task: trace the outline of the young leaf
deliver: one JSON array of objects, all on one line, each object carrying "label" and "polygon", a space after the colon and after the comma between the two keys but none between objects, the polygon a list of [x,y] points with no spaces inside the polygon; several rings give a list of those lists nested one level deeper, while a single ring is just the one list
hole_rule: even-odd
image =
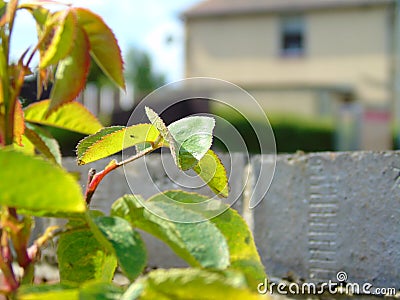
[{"label": "young leaf", "polygon": [[141,300],[154,299],[172,300],[179,299],[200,299],[204,300],[225,299],[240,300],[244,299],[252,300],[269,299],[255,292],[250,291],[239,274],[233,273],[224,274],[198,269],[175,269],[163,270],[161,269],[150,272],[143,280],[133,283],[122,297],[121,300],[125,300],[136,299],[137,295]]},{"label": "young leaf", "polygon": [[[130,222],[132,226],[143,230],[157,237],[166,243],[181,257],[187,261],[190,265],[222,269],[226,268],[229,264],[229,253],[226,240],[215,226],[208,220],[201,222],[204,218],[197,213],[178,205],[174,204],[173,201],[167,201],[162,193],[146,201],[146,208],[142,206],[143,200],[133,195],[126,195],[115,202],[112,207],[111,214],[125,219]],[[185,216],[188,220],[192,220],[197,223],[179,223],[166,220],[167,217],[175,219],[178,216]],[[152,213],[156,211],[158,215]]]},{"label": "young leaf", "polygon": [[104,128],[96,133],[81,140],[77,147],[77,154],[78,164],[81,165],[95,161],[109,156],[127,148],[146,142],[155,142],[159,136],[158,130],[150,124],[137,124],[129,127],[117,126]]},{"label": "young leaf", "polygon": [[177,152],[179,167],[184,170],[188,170],[197,164],[199,160],[203,157],[210,148],[212,144],[213,135],[213,129],[215,125],[215,122],[213,118],[201,116],[196,116],[192,117],[187,117],[172,123],[167,127],[175,142],[175,149]]},{"label": "young leaf", "polygon": [[50,30],[51,39],[50,43],[41,49],[41,54],[39,67],[43,69],[51,65],[57,64],[60,60],[65,58],[70,52],[74,44],[77,27],[77,18],[75,14],[70,10],[64,10],[66,11],[55,13],[50,20]]},{"label": "young leaf", "polygon": [[44,100],[30,105],[24,110],[25,120],[29,122],[56,127],[60,128],[85,134],[93,134],[103,127],[94,115],[81,104],[77,102],[72,102],[65,104],[47,118],[45,116],[50,104],[50,100]]},{"label": "young leaf", "polygon": [[88,38],[85,32],[78,26],[76,29],[76,36],[71,51],[67,57],[60,61],[55,76],[55,82],[50,95],[51,101],[46,116],[48,117],[51,113],[55,111],[64,104],[75,100],[84,87],[85,85],[87,75],[89,71],[90,61],[90,56],[89,54],[90,46]]},{"label": "young leaf", "polygon": [[199,176],[210,188],[215,194],[224,197],[228,197],[229,191],[228,180],[226,171],[224,166],[221,162],[219,158],[214,151],[208,150],[206,154],[200,160],[197,165],[194,166],[193,169]]},{"label": "young leaf", "polygon": [[[131,280],[133,280],[137,278],[145,268],[147,260],[147,253],[143,242],[138,232],[136,232],[126,220],[118,217],[99,217],[92,219],[101,233],[111,245],[114,251],[120,267],[126,276]],[[100,240],[104,240],[101,237]]]},{"label": "young leaf", "polygon": [[30,156],[10,149],[0,149],[0,205],[10,206],[25,209],[31,211],[33,215],[44,215],[48,214],[55,215],[59,213],[83,213],[86,209],[86,205],[79,185],[72,176],[58,166],[39,158]]},{"label": "young leaf", "polygon": [[25,134],[26,136],[36,149],[40,151],[43,155],[51,160],[56,163],[61,165],[61,154],[59,146],[57,141],[46,131],[40,127],[30,123],[26,123]]},{"label": "young leaf", "polygon": [[148,107],[145,107],[145,111],[148,118],[153,125],[153,126],[157,128],[163,138],[169,145],[170,150],[173,158],[177,166],[179,165],[178,160],[177,151],[175,147],[176,143],[173,138],[173,137],[166,126],[164,122],[155,111]]},{"label": "young leaf", "polygon": [[91,54],[96,63],[111,80],[118,86],[125,89],[125,83],[123,75],[123,61],[121,56],[121,52],[116,39],[112,31],[104,22],[101,17],[86,9],[82,8],[73,8],[77,15],[79,24],[86,33],[89,39],[91,50]]},{"label": "young leaf", "polygon": [[148,117],[151,122],[160,132],[160,133],[169,145],[171,153],[177,166],[183,170],[187,170],[196,165],[209,149],[212,143],[212,134],[215,123],[214,119],[209,117],[197,116],[184,118],[172,123],[167,128],[166,126],[161,118],[150,108],[146,107],[145,109]]},{"label": "young leaf", "polygon": [[78,283],[82,283],[89,280],[97,279],[106,282],[111,282],[117,265],[117,261],[114,255],[107,253],[102,245],[98,241],[89,229],[81,229],[83,230],[69,232],[62,235],[61,236],[58,243],[57,254],[59,265],[60,276],[62,281]]},{"label": "young leaf", "polygon": [[189,193],[184,191],[168,191],[163,194],[173,201],[181,203],[196,204],[206,201],[208,207],[214,207],[223,206],[219,215],[215,217],[215,211],[204,209],[199,209],[194,205],[188,205],[187,208],[203,214],[203,216],[209,219],[214,224],[227,240],[230,255],[231,267],[244,273],[250,286],[256,287],[258,283],[262,281],[266,276],[265,272],[256,248],[252,234],[243,218],[235,210],[231,209],[226,205],[217,200],[211,199],[201,195],[194,196],[193,193]]}]

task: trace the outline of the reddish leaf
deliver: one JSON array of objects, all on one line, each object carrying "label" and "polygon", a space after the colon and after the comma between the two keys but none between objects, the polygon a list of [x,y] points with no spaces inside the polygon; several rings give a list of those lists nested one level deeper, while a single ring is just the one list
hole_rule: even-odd
[{"label": "reddish leaf", "polygon": [[50,22],[53,23],[52,27],[51,39],[48,45],[41,52],[41,56],[39,68],[43,69],[51,65],[57,64],[60,60],[66,57],[70,52],[73,46],[76,32],[77,24],[76,14],[68,10],[62,12],[54,14]]},{"label": "reddish leaf", "polygon": [[61,106],[64,104],[75,100],[84,87],[90,64],[90,56],[89,54],[90,46],[88,38],[85,32],[78,26],[76,32],[76,36],[73,47],[69,55],[59,63],[55,76],[55,82],[50,96],[51,102],[47,113],[47,117]]},{"label": "reddish leaf", "polygon": [[118,86],[125,89],[125,83],[123,75],[123,61],[121,56],[121,52],[116,39],[112,31],[104,22],[101,17],[86,9],[82,8],[74,8],[78,17],[78,22],[86,32],[88,36],[91,48],[91,54],[96,63],[111,80]]},{"label": "reddish leaf", "polygon": [[24,117],[24,112],[23,112],[21,103],[18,101],[16,101],[15,104],[14,124],[14,139],[16,143],[20,146],[23,146],[22,141],[22,136],[24,133],[25,128]]}]

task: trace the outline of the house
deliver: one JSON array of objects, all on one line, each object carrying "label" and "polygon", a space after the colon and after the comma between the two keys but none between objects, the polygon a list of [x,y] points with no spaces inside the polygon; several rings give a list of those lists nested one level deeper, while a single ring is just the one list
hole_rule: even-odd
[{"label": "house", "polygon": [[[394,84],[398,77],[398,68],[396,68],[397,46],[395,37],[398,25],[396,1],[392,0],[206,0],[187,10],[183,15],[186,33],[185,77],[207,76],[219,78],[236,84],[248,91],[257,99],[268,114],[292,114],[315,118],[330,118],[336,122],[338,128],[351,126],[348,139],[353,140],[359,139],[354,146],[338,146],[339,150],[366,149],[379,150],[392,148],[392,122],[397,108],[395,99],[400,99]],[[246,104],[233,97],[232,101],[246,109]]]}]

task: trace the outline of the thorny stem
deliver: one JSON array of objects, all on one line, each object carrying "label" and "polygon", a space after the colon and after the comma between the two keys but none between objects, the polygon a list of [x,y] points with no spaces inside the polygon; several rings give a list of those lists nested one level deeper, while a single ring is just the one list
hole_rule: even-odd
[{"label": "thorny stem", "polygon": [[86,202],[89,207],[91,199],[98,186],[102,180],[107,174],[116,169],[124,165],[134,161],[148,154],[161,147],[161,145],[157,143],[153,143],[151,148],[140,152],[135,155],[130,157],[127,159],[117,163],[114,159],[110,164],[107,165],[105,169],[97,173],[94,169],[89,169],[88,179],[88,183],[86,188],[85,197]]},{"label": "thorny stem", "polygon": [[13,270],[12,265],[12,260],[13,260],[10,247],[9,245],[9,241],[7,232],[3,229],[1,233],[0,268],[3,273],[5,286],[3,290],[7,294],[17,289],[19,285]]}]

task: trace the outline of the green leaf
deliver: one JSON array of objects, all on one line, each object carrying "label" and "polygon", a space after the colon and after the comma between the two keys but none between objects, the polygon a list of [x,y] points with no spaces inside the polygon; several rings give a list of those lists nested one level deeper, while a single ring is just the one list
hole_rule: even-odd
[{"label": "green leaf", "polygon": [[152,124],[158,129],[160,133],[169,145],[172,155],[177,166],[183,170],[187,170],[195,166],[210,148],[212,144],[212,134],[215,123],[213,118],[201,116],[187,117],[172,123],[167,128],[166,126],[161,118],[150,108],[146,107],[145,109],[148,117]]},{"label": "green leaf", "polygon": [[46,116],[48,116],[64,104],[75,100],[79,94],[83,89],[85,85],[87,75],[89,71],[90,61],[90,56],[89,54],[90,46],[88,38],[85,32],[78,26],[76,30],[76,35],[73,46],[67,57],[59,62],[55,76],[55,82],[52,89],[50,97],[51,101]]},{"label": "green leaf", "polygon": [[58,166],[39,158],[27,155],[17,151],[0,149],[0,205],[10,206],[25,209],[31,211],[33,215],[44,215],[49,214],[56,215],[59,213],[82,213],[86,211],[86,205],[79,185],[70,174]]},{"label": "green leaf", "polygon": [[[140,198],[132,195],[126,195],[115,202],[112,207],[111,214],[125,219],[130,222],[132,226],[143,230],[157,237],[166,243],[181,257],[193,266],[210,267],[220,269],[226,268],[229,264],[229,253],[226,240],[216,227],[208,220],[201,222],[204,218],[197,213],[178,205],[166,198],[162,193],[146,201],[146,208],[140,203],[145,203]],[[182,216],[197,223],[179,223],[170,221],[165,218],[174,219]]]},{"label": "green leaf", "polygon": [[26,285],[22,286],[18,289],[17,296],[17,300],[55,300],[53,299],[62,300],[79,300],[79,290],[75,287],[69,285],[61,284],[56,284],[54,285]]},{"label": "green leaf", "polygon": [[27,138],[31,141],[35,148],[41,152],[44,156],[48,158],[52,161],[60,165],[61,165],[61,154],[58,142],[46,131],[40,127],[30,123],[26,123],[25,134]]},{"label": "green leaf", "polygon": [[98,282],[90,282],[85,284],[80,288],[80,292],[79,299],[86,300],[119,300],[124,292],[123,288],[114,285],[110,283]]},{"label": "green leaf", "polygon": [[[231,268],[236,269],[244,273],[249,283],[249,286],[256,287],[258,283],[263,281],[266,277],[265,271],[258,253],[252,234],[247,225],[244,219],[240,216],[238,212],[217,200],[208,198],[201,195],[195,196],[191,193],[183,191],[168,191],[163,194],[173,201],[190,204],[187,208],[203,214],[204,217],[209,218],[212,223],[216,226],[226,239],[228,245],[230,256]],[[206,207],[217,207],[220,206],[219,213],[216,217],[215,211]],[[203,200],[207,206],[196,206],[196,204],[202,203]]]},{"label": "green leaf", "polygon": [[25,120],[29,122],[56,127],[60,128],[85,134],[93,134],[103,127],[94,115],[81,104],[76,101],[65,104],[47,118],[45,116],[50,104],[50,100],[44,100],[30,105],[24,110]]},{"label": "green leaf", "polygon": [[158,130],[150,124],[139,124],[128,127],[116,126],[104,128],[95,134],[87,137],[80,141],[77,147],[77,152],[78,164],[82,165],[88,163],[107,157],[124,149],[146,142],[155,142],[159,136]]},{"label": "green leaf", "polygon": [[18,290],[17,299],[22,300],[55,300],[53,299],[62,300],[89,300],[93,299],[100,300],[116,300],[121,298],[123,291],[123,289],[110,283],[98,281],[90,281],[79,287],[72,285],[61,284],[49,285],[23,285]]},{"label": "green leaf", "polygon": [[179,167],[184,170],[188,170],[197,164],[199,160],[203,157],[210,148],[212,144],[213,135],[213,129],[215,125],[215,122],[213,118],[201,116],[196,116],[192,117],[187,117],[172,123],[167,127],[173,137],[175,142],[175,148],[177,152]]},{"label": "green leaf", "polygon": [[235,273],[227,273],[225,274],[198,269],[174,269],[164,270],[160,269],[151,272],[142,280],[133,284],[120,299],[125,300],[131,300],[140,293],[140,300],[154,299],[173,300],[177,299],[194,300],[200,299],[205,300],[223,299],[238,300],[246,299],[250,300],[269,299],[261,295],[248,289],[241,276]]},{"label": "green leaf", "polygon": [[91,50],[91,55],[96,63],[109,78],[118,86],[125,89],[125,81],[123,75],[123,61],[121,56],[121,52],[116,39],[112,31],[104,22],[101,17],[86,9],[82,8],[73,8],[77,15],[79,24],[85,31],[89,39]]},{"label": "green leaf", "polygon": [[145,247],[139,233],[135,231],[127,221],[118,217],[98,217],[93,219],[94,222],[102,234],[108,241],[111,245],[116,255],[119,265],[126,276],[131,280],[136,279],[143,271],[146,265],[147,259],[147,255]]},{"label": "green leaf", "polygon": [[49,34],[51,35],[51,40],[49,44],[44,46],[41,52],[41,55],[39,67],[43,69],[51,65],[57,64],[60,60],[65,58],[70,52],[74,44],[77,27],[77,18],[75,14],[70,10],[64,10],[64,11],[55,13],[49,22],[51,23],[51,30]]},{"label": "green leaf", "polygon": [[199,176],[210,188],[215,194],[224,197],[228,197],[229,191],[228,180],[226,171],[224,166],[221,162],[219,158],[214,151],[208,150],[206,154],[200,160],[197,165],[194,166],[193,169]]},{"label": "green leaf", "polygon": [[64,281],[78,283],[82,283],[89,280],[98,279],[106,282],[110,282],[114,275],[115,270],[117,266],[117,261],[114,255],[107,253],[102,245],[98,241],[89,229],[84,229],[65,233],[61,236],[58,243],[57,253],[60,275],[62,283]]}]

